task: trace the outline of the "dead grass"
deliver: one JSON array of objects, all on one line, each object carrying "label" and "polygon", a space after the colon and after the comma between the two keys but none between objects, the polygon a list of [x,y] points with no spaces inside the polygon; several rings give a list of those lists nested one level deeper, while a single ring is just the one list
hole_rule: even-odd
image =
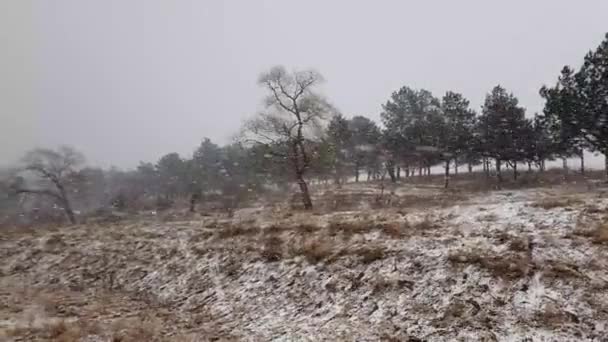
[{"label": "dead grass", "polygon": [[388,292],[398,290],[405,288],[412,290],[414,285],[414,283],[410,281],[402,279],[390,279],[380,276],[373,280],[372,295],[379,295]]},{"label": "dead grass", "polygon": [[328,258],[333,254],[334,250],[332,244],[325,240],[317,238],[312,238],[314,239],[305,240],[299,244],[291,246],[289,253],[292,257],[301,256],[305,258],[308,262],[312,264],[316,264]]},{"label": "dead grass", "polygon": [[504,255],[495,255],[488,251],[477,249],[472,249],[468,250],[461,250],[453,253],[448,256],[448,261],[454,264],[472,264],[477,266],[490,272],[493,276],[511,280],[518,279],[525,276],[529,268],[529,262],[527,258],[519,253],[512,253]]},{"label": "dead grass", "polygon": [[283,241],[279,237],[275,236],[271,236],[266,239],[264,243],[264,246],[262,250],[261,255],[267,262],[275,262],[281,260],[283,256],[283,249],[282,251]]},{"label": "dead grass", "polygon": [[385,248],[381,246],[374,246],[370,247],[364,247],[354,250],[350,253],[360,257],[361,262],[365,264],[369,264],[375,261],[379,260],[384,259],[385,255]]},{"label": "dead grass", "polygon": [[603,222],[595,225],[595,227],[591,229],[586,229],[579,226],[581,225],[577,225],[577,228],[574,230],[573,235],[577,235],[591,239],[591,242],[595,244],[608,244],[608,222]]},{"label": "dead grass", "polygon": [[298,232],[302,234],[310,234],[315,232],[321,229],[321,227],[315,225],[304,223],[297,225],[294,229]]},{"label": "dead grass", "polygon": [[529,205],[535,208],[541,208],[547,210],[558,208],[568,208],[585,203],[581,199],[575,198],[545,198],[545,199],[535,202]]},{"label": "dead grass", "polygon": [[555,279],[578,278],[584,277],[584,275],[579,271],[579,267],[576,265],[565,261],[559,260],[547,260],[541,264],[536,266],[536,268],[543,272],[543,276],[546,278]]},{"label": "dead grass", "polygon": [[391,223],[384,223],[378,224],[377,228],[386,235],[391,238],[397,239],[403,237],[407,235],[407,230],[408,226],[407,223],[389,222]]},{"label": "dead grass", "polygon": [[343,234],[345,238],[348,238],[355,234],[363,234],[371,232],[375,227],[371,222],[367,221],[360,221],[334,221],[329,223],[328,227],[328,231],[331,236],[335,236],[339,233]]},{"label": "dead grass", "polygon": [[536,312],[533,319],[540,326],[544,327],[557,328],[562,327],[566,324],[571,323],[579,323],[579,318],[574,314],[561,309],[557,305],[551,304],[547,304],[543,309]]},{"label": "dead grass", "polygon": [[233,238],[241,236],[247,236],[258,235],[261,231],[260,227],[255,226],[247,228],[239,225],[231,225],[219,231],[217,237],[220,239],[224,239]]}]

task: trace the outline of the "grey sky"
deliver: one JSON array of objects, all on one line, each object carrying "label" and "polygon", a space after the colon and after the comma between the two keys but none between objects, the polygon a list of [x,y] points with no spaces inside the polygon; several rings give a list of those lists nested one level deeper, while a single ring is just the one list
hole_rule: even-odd
[{"label": "grey sky", "polygon": [[242,120],[260,108],[262,93],[255,83],[258,74],[277,63],[290,68],[316,68],[328,79],[324,89],[329,99],[346,115],[367,115],[377,120],[381,105],[393,91],[404,85],[428,89],[439,95],[448,90],[460,91],[479,109],[487,90],[499,83],[515,93],[530,113],[542,109],[538,89],[543,83],[552,83],[564,64],[578,65],[586,51],[597,46],[607,30],[608,1],[560,1],[556,0],[514,1],[285,1],[87,0],[2,0],[0,6],[0,165],[12,162],[26,149],[36,146],[72,145],[85,153],[92,165],[134,167],[140,160],[155,161],[160,155],[174,151],[188,156],[205,136],[223,144],[238,130]]}]

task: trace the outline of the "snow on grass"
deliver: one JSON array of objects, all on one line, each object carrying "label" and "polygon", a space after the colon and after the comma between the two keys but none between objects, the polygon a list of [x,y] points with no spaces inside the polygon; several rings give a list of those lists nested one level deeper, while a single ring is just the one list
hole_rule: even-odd
[{"label": "snow on grass", "polygon": [[[345,211],[325,214],[289,213],[268,213],[260,209],[237,212],[234,219],[208,219],[175,223],[146,223],[92,229],[83,227],[60,231],[61,248],[48,248],[46,240],[36,240],[29,249],[8,255],[1,270],[4,275],[25,275],[40,286],[51,284],[69,287],[97,286],[151,297],[185,317],[201,310],[209,312],[211,319],[205,324],[214,325],[231,336],[245,340],[375,340],[391,337],[401,340],[412,338],[431,341],[446,341],[458,339],[515,341],[528,338],[534,341],[571,339],[582,340],[603,336],[608,306],[607,247],[574,234],[587,205],[606,206],[606,200],[582,195],[564,204],[533,205],[552,196],[538,189],[494,192],[440,206]],[[318,262],[311,263],[302,248],[312,243],[325,244],[329,249],[318,256]],[[263,252],[269,237],[275,237],[276,258],[264,259]],[[17,248],[19,240],[2,241],[2,248]],[[230,225],[236,230],[228,234],[223,233]]]}]

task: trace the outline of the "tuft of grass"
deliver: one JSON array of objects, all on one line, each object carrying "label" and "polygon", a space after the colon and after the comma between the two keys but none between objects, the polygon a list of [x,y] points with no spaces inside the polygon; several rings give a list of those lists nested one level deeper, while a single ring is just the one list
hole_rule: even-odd
[{"label": "tuft of grass", "polygon": [[264,246],[261,253],[262,257],[268,262],[275,262],[281,260],[283,256],[282,245],[283,247],[283,241],[279,237],[275,236],[270,236],[272,237],[267,238],[265,242],[264,241]]},{"label": "tuft of grass", "polygon": [[608,242],[608,223],[602,223],[596,227],[593,238],[593,242],[597,244],[607,244]]},{"label": "tuft of grass", "polygon": [[295,227],[295,230],[302,234],[310,234],[315,232],[321,229],[320,227],[315,225],[304,223],[300,224]]},{"label": "tuft of grass", "polygon": [[387,223],[382,223],[377,226],[378,229],[386,235],[390,237],[395,239],[400,238],[406,235],[407,228],[409,227],[407,221],[404,223],[399,223],[395,222]]},{"label": "tuft of grass", "polygon": [[299,246],[293,246],[290,252],[291,256],[303,256],[308,262],[312,264],[316,264],[320,262],[329,258],[333,253],[333,249],[330,243],[324,240],[314,239],[305,241]]},{"label": "tuft of grass", "polygon": [[541,208],[547,210],[558,208],[569,208],[573,206],[579,205],[583,203],[583,201],[579,199],[575,198],[548,198],[529,204],[535,208]]},{"label": "tuft of grass", "polygon": [[260,233],[261,229],[258,227],[245,228],[245,227],[238,225],[231,225],[219,231],[218,238],[223,239],[233,238],[241,236],[248,236],[257,235]]},{"label": "tuft of grass", "polygon": [[367,221],[335,221],[329,223],[328,230],[330,235],[334,236],[341,232],[346,237],[350,237],[355,234],[362,234],[367,233],[374,229],[374,225]]},{"label": "tuft of grass", "polygon": [[575,235],[582,236],[588,238],[590,238],[592,243],[597,244],[608,244],[608,222],[603,222],[598,224],[592,229],[585,229],[578,226],[573,233]]},{"label": "tuft of grass", "polygon": [[365,264],[369,264],[375,261],[383,259],[385,256],[385,249],[381,246],[377,246],[373,247],[365,247],[355,250],[351,253],[360,257],[361,262]]},{"label": "tuft of grass", "polygon": [[424,231],[432,229],[437,228],[437,225],[428,215],[424,217],[424,219],[415,223],[410,223],[410,227],[415,230]]},{"label": "tuft of grass", "polygon": [[275,224],[274,224],[270,226],[264,229],[263,228],[263,233],[268,235],[279,234],[284,231],[288,230],[289,228]]},{"label": "tuft of grass", "polygon": [[453,264],[470,264],[475,265],[490,272],[493,276],[513,280],[521,278],[525,276],[529,267],[529,261],[520,254],[494,255],[487,251],[479,249],[473,249],[466,251],[458,251],[449,255],[447,260]]}]

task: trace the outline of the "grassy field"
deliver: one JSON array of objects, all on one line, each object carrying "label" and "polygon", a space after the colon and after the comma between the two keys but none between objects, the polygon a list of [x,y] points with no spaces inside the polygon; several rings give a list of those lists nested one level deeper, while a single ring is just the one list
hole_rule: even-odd
[{"label": "grassy field", "polygon": [[454,179],[455,189],[444,190],[432,176],[425,181],[407,181],[381,189],[378,183],[349,184],[340,189],[315,186],[316,209],[312,212],[295,211],[286,204],[271,204],[237,210],[232,217],[219,213],[205,216],[180,213],[160,218],[127,218],[119,222],[35,229],[4,229],[0,236],[0,341],[443,341],[600,340],[607,335],[608,309],[608,197],[591,182],[576,179],[564,186],[548,179],[508,182],[498,191],[464,177]]}]

